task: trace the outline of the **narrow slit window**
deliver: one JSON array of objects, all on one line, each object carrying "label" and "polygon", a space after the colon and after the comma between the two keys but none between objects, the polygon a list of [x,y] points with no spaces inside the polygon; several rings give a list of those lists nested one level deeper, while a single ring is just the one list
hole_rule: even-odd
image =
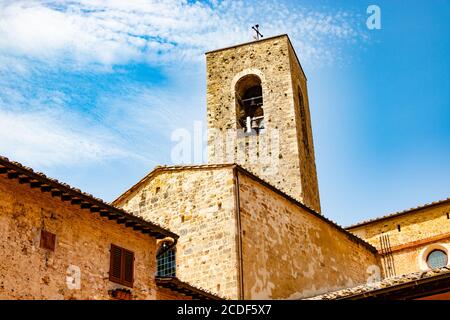
[{"label": "narrow slit window", "polygon": [[304,103],[304,99],[300,87],[298,87],[298,93],[299,107],[301,124],[302,136],[304,147],[306,150],[307,155],[309,155],[310,154],[309,145],[308,131],[307,124],[308,123],[307,119],[307,115]]}]

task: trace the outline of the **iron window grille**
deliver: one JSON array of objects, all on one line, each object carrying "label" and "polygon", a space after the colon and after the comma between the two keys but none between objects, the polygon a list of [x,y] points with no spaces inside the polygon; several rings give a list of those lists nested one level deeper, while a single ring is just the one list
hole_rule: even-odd
[{"label": "iron window grille", "polygon": [[165,242],[161,246],[157,255],[157,272],[156,277],[176,277],[176,259],[175,248],[170,246],[169,244]]},{"label": "iron window grille", "polygon": [[432,269],[438,268],[446,266],[448,262],[448,258],[446,253],[441,250],[437,249],[432,251],[428,254],[426,262],[427,262],[428,266]]}]

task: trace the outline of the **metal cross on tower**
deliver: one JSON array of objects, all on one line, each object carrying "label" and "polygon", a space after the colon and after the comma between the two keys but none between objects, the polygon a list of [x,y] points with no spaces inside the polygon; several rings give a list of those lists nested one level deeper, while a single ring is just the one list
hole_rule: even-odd
[{"label": "metal cross on tower", "polygon": [[254,36],[255,41],[256,40],[261,40],[259,39],[263,37],[264,36],[260,33],[259,28],[259,24],[254,25],[256,26],[252,26],[252,29],[256,32],[256,36]]}]

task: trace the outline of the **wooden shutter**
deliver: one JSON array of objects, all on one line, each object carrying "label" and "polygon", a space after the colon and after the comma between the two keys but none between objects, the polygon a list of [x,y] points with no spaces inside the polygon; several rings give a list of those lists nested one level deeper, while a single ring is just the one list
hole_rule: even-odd
[{"label": "wooden shutter", "polygon": [[117,246],[112,244],[110,252],[110,270],[109,277],[110,281],[131,287],[133,286],[134,270],[134,254],[133,252]]},{"label": "wooden shutter", "polygon": [[111,245],[110,256],[110,280],[116,282],[120,282],[121,280],[122,268],[122,250],[121,248],[114,245]]},{"label": "wooden shutter", "polygon": [[52,233],[42,229],[41,231],[40,242],[40,247],[51,251],[55,251],[56,239],[56,235]]},{"label": "wooden shutter", "polygon": [[126,250],[124,250],[124,255],[123,253],[124,259],[124,275],[123,279],[126,284],[130,286],[134,285],[133,284],[134,269],[134,253],[130,251]]}]

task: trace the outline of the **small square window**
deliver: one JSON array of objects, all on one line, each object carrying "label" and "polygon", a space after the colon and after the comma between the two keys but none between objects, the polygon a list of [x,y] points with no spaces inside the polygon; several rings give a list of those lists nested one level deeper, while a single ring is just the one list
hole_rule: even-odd
[{"label": "small square window", "polygon": [[42,229],[41,231],[40,242],[40,247],[47,250],[54,251],[55,251],[56,239],[56,235],[52,233]]}]

